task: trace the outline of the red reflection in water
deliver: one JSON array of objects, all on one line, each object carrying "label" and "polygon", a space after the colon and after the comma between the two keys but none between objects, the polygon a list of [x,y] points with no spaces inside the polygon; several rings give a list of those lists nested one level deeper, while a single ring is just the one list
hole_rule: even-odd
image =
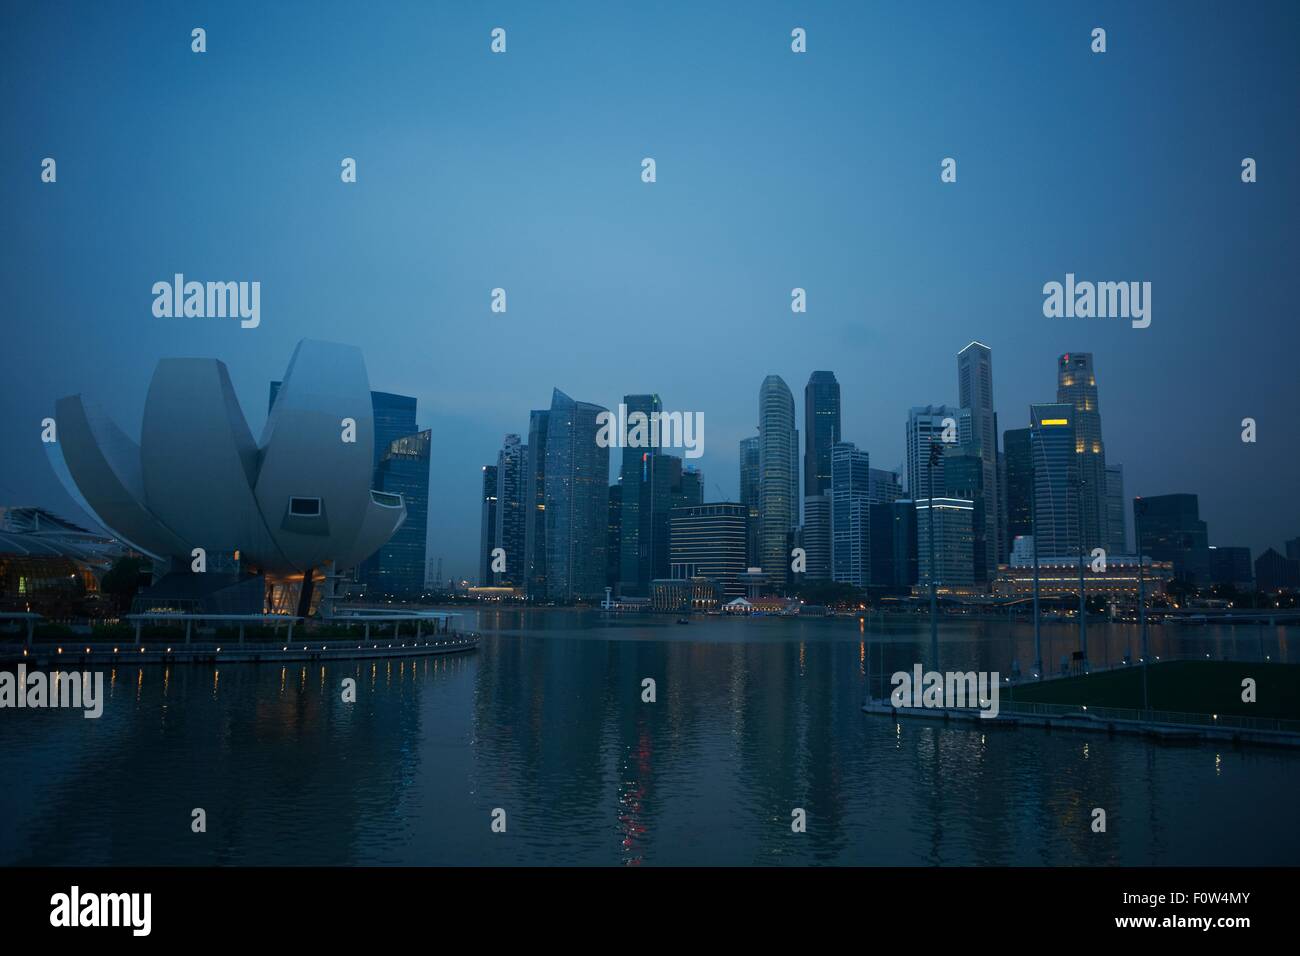
[{"label": "red reflection in water", "polygon": [[643,725],[639,731],[637,747],[635,753],[637,781],[631,789],[624,789],[620,796],[621,811],[618,819],[623,834],[622,845],[625,865],[635,866],[643,863],[641,839],[649,830],[641,820],[647,788],[645,782],[651,771],[651,737]]}]

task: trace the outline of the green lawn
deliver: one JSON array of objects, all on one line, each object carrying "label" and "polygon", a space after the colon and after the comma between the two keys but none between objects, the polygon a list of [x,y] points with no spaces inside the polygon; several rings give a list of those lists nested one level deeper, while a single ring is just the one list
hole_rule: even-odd
[{"label": "green lawn", "polygon": [[[1174,661],[1155,663],[1148,670],[1149,706],[1154,710],[1283,719],[1300,719],[1300,665],[1275,663],[1243,663],[1205,660],[1201,661]],[[1072,704],[1140,709],[1142,705],[1142,667],[1132,667],[1074,677],[1018,685],[1013,691],[1003,690],[1004,699],[1063,704]],[[1242,702],[1242,680],[1248,677],[1256,681],[1255,703]]]}]

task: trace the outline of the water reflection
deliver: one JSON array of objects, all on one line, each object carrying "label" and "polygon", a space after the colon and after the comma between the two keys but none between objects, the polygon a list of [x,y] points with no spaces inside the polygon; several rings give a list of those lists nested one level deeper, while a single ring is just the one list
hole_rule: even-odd
[{"label": "water reflection", "polygon": [[[695,620],[689,628],[656,619],[603,620],[592,612],[504,610],[477,615],[485,639],[479,653],[400,661],[328,663],[314,666],[139,667],[107,682],[108,702],[99,721],[64,712],[4,711],[0,721],[0,863],[247,864],[1020,864],[1041,865],[1295,863],[1300,846],[1290,795],[1300,786],[1300,756],[1281,751],[1159,746],[1129,738],[895,721],[861,714],[861,700],[928,653],[926,625],[807,619]],[[1008,669],[1032,661],[1032,636],[1023,628],[971,621],[943,629],[940,668]],[[1287,657],[1287,631],[1251,628],[1152,630],[1153,651],[1166,655]],[[1095,662],[1117,662],[1135,641],[1135,627],[1089,628]],[[1044,628],[1044,659],[1073,650],[1071,628]],[[208,833],[188,829],[194,806],[208,811]],[[1108,833],[1090,831],[1094,807],[1107,809]],[[491,811],[507,810],[507,832],[491,833]],[[807,811],[807,832],[791,832],[791,810]],[[342,702],[342,681],[357,680],[357,703]],[[643,679],[654,678],[657,700],[642,701]]]}]

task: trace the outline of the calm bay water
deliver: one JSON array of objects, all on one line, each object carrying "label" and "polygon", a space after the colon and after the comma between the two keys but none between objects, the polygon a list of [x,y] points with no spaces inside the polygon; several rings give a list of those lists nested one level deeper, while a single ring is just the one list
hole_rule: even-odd
[{"label": "calm bay water", "polygon": [[[1220,745],[1168,746],[1127,737],[895,722],[860,712],[868,680],[929,658],[926,624],[839,619],[697,618],[687,627],[659,617],[602,618],[596,611],[470,611],[464,621],[485,634],[478,653],[406,662],[120,668],[106,676],[111,695],[98,721],[70,711],[0,711],[0,864],[851,864],[1174,865],[1300,863],[1299,752]],[[1151,628],[1156,655],[1293,659],[1296,628]],[[1030,629],[1001,622],[947,623],[941,635],[941,667],[1007,670],[1013,657],[1027,670],[1033,656]],[[1135,627],[1092,626],[1090,656],[1100,665],[1138,647]],[[1061,624],[1045,627],[1045,661],[1074,650],[1075,631]],[[1107,808],[1108,833],[1091,833],[1090,811]],[[358,703],[340,701],[344,677],[357,677]],[[191,833],[191,809],[207,811],[208,833]],[[789,829],[793,807],[807,809],[807,833]],[[657,703],[641,703],[641,680],[657,681]],[[492,810],[506,810],[507,833],[490,832]]]}]

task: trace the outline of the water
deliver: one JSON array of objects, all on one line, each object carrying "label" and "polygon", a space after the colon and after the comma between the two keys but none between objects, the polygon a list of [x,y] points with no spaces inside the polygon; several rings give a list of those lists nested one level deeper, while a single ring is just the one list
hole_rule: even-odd
[{"label": "water", "polygon": [[[794,864],[1125,865],[1294,864],[1300,861],[1294,794],[1300,791],[1300,752],[1210,744],[1170,747],[1131,737],[895,722],[859,711],[868,680],[929,658],[926,622],[867,625],[844,619],[696,618],[689,627],[658,616],[603,620],[596,611],[468,611],[466,624],[485,633],[479,653],[406,662],[120,668],[107,677],[111,696],[99,721],[68,711],[0,711],[0,864]],[[1006,670],[1015,657],[1027,671],[1033,655],[1030,629],[998,622],[945,623],[940,666]],[[1284,658],[1295,628],[1151,628],[1154,654]],[[1117,662],[1137,639],[1134,627],[1092,626],[1088,635],[1094,662]],[[1072,627],[1044,627],[1046,662],[1074,649]],[[1092,807],[1107,809],[1108,831],[1097,835],[1089,827]],[[358,679],[358,703],[341,703],[344,677]],[[791,833],[791,810],[806,809],[807,833]],[[207,833],[191,833],[192,809],[206,810]],[[507,833],[490,832],[493,809],[505,809]],[[657,703],[640,701],[645,677],[656,680]]]}]

